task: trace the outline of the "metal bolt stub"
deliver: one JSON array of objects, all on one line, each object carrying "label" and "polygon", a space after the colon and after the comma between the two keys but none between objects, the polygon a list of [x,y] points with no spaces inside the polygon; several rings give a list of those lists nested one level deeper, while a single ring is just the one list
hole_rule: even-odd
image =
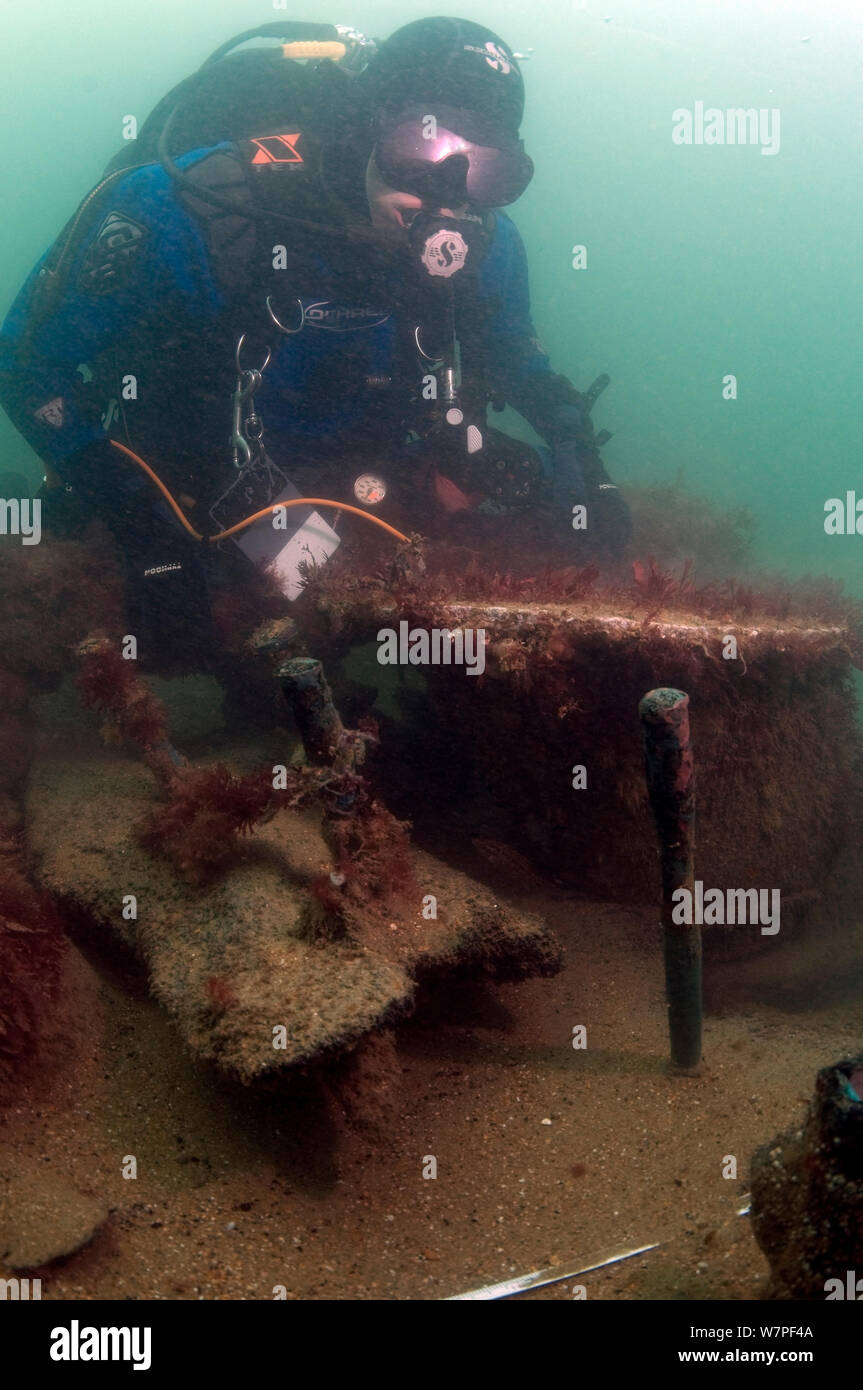
[{"label": "metal bolt stub", "polygon": [[248,640],[247,645],[250,650],[261,655],[276,655],[289,649],[298,638],[298,625],[292,617],[283,617],[262,623],[252,634]]}]

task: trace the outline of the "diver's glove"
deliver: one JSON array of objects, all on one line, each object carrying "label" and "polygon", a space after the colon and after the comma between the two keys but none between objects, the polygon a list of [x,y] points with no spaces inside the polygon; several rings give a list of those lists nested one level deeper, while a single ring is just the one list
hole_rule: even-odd
[{"label": "diver's glove", "polygon": [[593,424],[587,406],[580,400],[558,405],[550,418],[546,427],[545,436],[552,447],[556,449],[559,445],[568,441],[574,441],[586,446],[594,446],[596,437]]},{"label": "diver's glove", "polygon": [[549,433],[553,448],[552,460],[553,470],[552,492],[555,506],[571,511],[579,503],[587,509],[587,537],[617,560],[622,556],[632,529],[630,511],[616,485],[612,482],[601,459],[589,413],[579,405],[569,404],[560,407],[555,414],[554,427]]}]

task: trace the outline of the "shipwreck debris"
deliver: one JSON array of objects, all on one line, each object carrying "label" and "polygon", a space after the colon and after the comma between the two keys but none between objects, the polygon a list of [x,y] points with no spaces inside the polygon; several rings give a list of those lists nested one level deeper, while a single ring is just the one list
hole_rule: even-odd
[{"label": "shipwreck debris", "polygon": [[[486,669],[475,681],[454,681],[446,666],[419,667],[425,695],[404,698],[412,751],[410,766],[387,765],[388,748],[381,748],[380,777],[396,791],[403,814],[422,804],[442,746],[453,765],[470,769],[470,780],[496,809],[481,833],[525,854],[539,870],[587,895],[614,901],[649,901],[655,892],[655,857],[639,727],[631,713],[646,689],[669,686],[689,692],[703,780],[699,800],[699,869],[714,883],[768,885],[793,904],[822,889],[832,867],[854,851],[863,800],[863,757],[851,676],[863,653],[859,608],[824,581],[764,582],[759,590],[731,580],[697,588],[687,570],[676,578],[647,563],[639,581],[602,583],[595,567],[541,568],[528,578],[494,570],[451,548],[440,557],[430,551],[426,576],[397,590],[377,589],[363,570],[363,556],[336,557],[303,597],[303,619],[327,663],[403,621],[426,631],[484,630]],[[570,771],[577,763],[589,771],[574,808]],[[705,942],[732,936],[722,927],[705,930]]]},{"label": "shipwreck debris", "polygon": [[[367,899],[361,882],[356,893],[342,891],[347,933],[336,940],[310,940],[304,922],[313,879],[332,863],[332,852],[311,809],[304,814],[284,810],[271,820],[257,823],[247,838],[246,853],[208,885],[192,887],[172,866],[147,854],[136,833],[142,810],[152,802],[152,785],[144,767],[115,753],[63,761],[51,751],[34,763],[27,806],[32,852],[40,858],[42,885],[94,935],[118,936],[147,963],[153,995],[169,1010],[190,1049],[244,1083],[350,1052],[366,1037],[411,1013],[418,980],[441,980],[454,970],[473,970],[488,977],[511,980],[558,972],[562,949],[543,919],[505,903],[478,883],[409,845],[411,877],[419,887],[403,897]],[[126,920],[121,910],[124,894],[137,897],[138,920]],[[422,917],[422,901],[427,894],[436,898],[437,918]]]},{"label": "shipwreck debris", "polygon": [[857,1276],[863,1272],[863,1053],[821,1069],[816,1076],[815,1092],[802,1127],[783,1133],[755,1151],[752,1160],[751,1216],[755,1236],[772,1269],[774,1297],[804,1299],[859,1299],[863,1286]]},{"label": "shipwreck debris", "polygon": [[650,801],[660,843],[663,947],[672,1065],[676,1070],[692,1072],[701,1060],[702,1004],[701,969],[702,952],[700,926],[695,922],[681,927],[674,919],[674,895],[681,887],[693,892],[695,800],[693,758],[690,739],[688,694],[663,687],[646,694],[638,705],[644,731],[646,771]]}]

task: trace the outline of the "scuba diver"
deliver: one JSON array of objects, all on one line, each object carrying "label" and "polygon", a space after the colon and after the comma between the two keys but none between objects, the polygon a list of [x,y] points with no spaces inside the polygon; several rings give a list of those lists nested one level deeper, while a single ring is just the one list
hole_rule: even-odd
[{"label": "scuba diver", "polygon": [[[0,336],[0,403],[46,467],[42,526],[68,535],[97,515],[115,534],[124,559],[129,620],[144,664],[178,645],[212,651],[211,601],[233,566],[270,561],[289,599],[301,590],[299,559],[326,560],[341,538],[313,506],[289,510],[290,528],[277,530],[272,514],[214,546],[201,545],[278,501],[329,499],[413,529],[462,521],[476,512],[551,506],[567,527],[573,507],[581,505],[596,553],[620,558],[630,530],[628,508],[605,471],[588,412],[607,377],[582,394],[551,368],[531,321],[525,251],[515,225],[502,210],[522,196],[534,170],[519,138],[525,96],[518,59],[498,35],[466,19],[432,18],[410,23],[379,44],[344,26],[278,22],[238,35],[164,98],[110,166],[18,294]],[[488,425],[487,406],[514,408],[545,441],[539,452]]]}]

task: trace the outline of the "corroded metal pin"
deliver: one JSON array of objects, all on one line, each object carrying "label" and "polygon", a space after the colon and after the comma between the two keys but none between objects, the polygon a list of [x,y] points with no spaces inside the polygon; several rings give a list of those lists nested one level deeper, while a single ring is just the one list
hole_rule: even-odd
[{"label": "corroded metal pin", "polygon": [[689,696],[677,689],[661,688],[648,692],[638,705],[643,727],[648,790],[660,844],[663,943],[672,1068],[692,1072],[701,1060],[702,1008],[702,956],[700,927],[696,924],[682,925],[674,921],[674,893],[680,889],[694,890],[694,833],[695,811],[694,772],[689,723]]}]

